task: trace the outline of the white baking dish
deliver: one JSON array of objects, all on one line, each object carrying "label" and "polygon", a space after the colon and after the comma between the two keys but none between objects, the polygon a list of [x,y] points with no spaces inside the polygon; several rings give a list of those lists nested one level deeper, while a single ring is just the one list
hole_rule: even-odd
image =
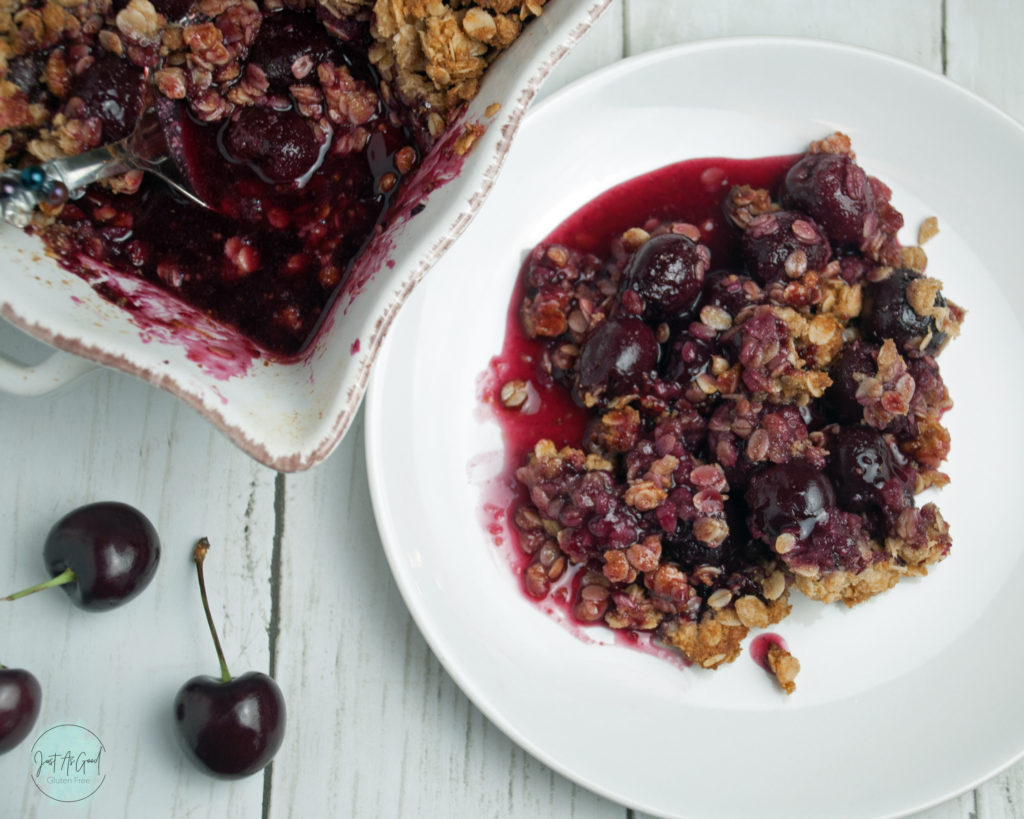
[{"label": "white baking dish", "polygon": [[[381,342],[412,289],[467,226],[492,186],[522,118],[546,75],[609,6],[611,0],[556,0],[526,28],[521,38],[490,69],[474,102],[433,148],[411,181],[415,195],[360,258],[315,340],[300,358],[285,362],[252,355],[251,345],[230,328],[217,323],[160,290],[137,279],[119,278],[111,284],[130,294],[139,309],[126,311],[99,296],[90,285],[45,256],[40,241],[8,225],[0,226],[0,256],[3,260],[0,314],[23,331],[63,351],[38,367],[24,368],[0,358],[0,389],[22,395],[39,394],[69,381],[94,362],[130,373],[174,394],[201,413],[246,452],[266,465],[286,472],[307,469],[327,457],[346,432],[358,408]],[[467,125],[480,123],[486,129],[463,158],[453,152],[452,146]],[[411,202],[424,206],[412,217]]]}]

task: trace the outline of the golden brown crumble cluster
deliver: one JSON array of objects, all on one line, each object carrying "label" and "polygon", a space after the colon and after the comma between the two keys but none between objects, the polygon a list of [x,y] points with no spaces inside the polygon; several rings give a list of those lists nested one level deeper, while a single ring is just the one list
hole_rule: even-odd
[{"label": "golden brown crumble cluster", "polygon": [[[486,67],[516,40],[527,20],[542,13],[545,0],[377,0],[364,0],[363,6],[373,5],[372,32],[376,42],[370,51],[370,60],[394,89],[401,101],[425,119],[430,133],[435,138],[444,130],[446,112],[475,96]],[[327,7],[355,5],[344,0],[322,0]]]}]

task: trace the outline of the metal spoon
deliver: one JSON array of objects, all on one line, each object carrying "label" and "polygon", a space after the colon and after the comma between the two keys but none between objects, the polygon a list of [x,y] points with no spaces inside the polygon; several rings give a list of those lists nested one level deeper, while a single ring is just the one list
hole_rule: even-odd
[{"label": "metal spoon", "polygon": [[204,208],[210,208],[209,204],[201,199],[181,173],[169,150],[162,119],[156,108],[150,108],[143,114],[132,134],[122,140],[73,156],[51,160],[40,165],[0,173],[0,216],[15,227],[24,228],[30,223],[35,209],[43,201],[58,206],[69,197],[74,198],[93,182],[134,170],[155,174],[178,193]]}]

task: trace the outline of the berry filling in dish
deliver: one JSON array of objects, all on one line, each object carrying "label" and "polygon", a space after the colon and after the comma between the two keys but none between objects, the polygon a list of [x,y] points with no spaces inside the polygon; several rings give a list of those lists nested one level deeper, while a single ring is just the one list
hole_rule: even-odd
[{"label": "berry filling in dish", "polygon": [[[174,194],[162,180],[136,170],[90,186],[80,198],[55,197],[30,226],[60,263],[112,299],[97,273],[105,268],[142,277],[239,331],[272,355],[291,356],[305,349],[358,255],[385,220],[392,197],[477,92],[485,69],[518,37],[526,21],[540,13],[545,0],[456,0],[398,3],[381,0],[19,0],[0,8],[0,168],[20,167],[84,152],[129,136],[147,116],[157,117],[176,168],[209,209]],[[470,138],[453,150],[468,151]]]},{"label": "berry filling in dish", "polygon": [[[506,442],[507,481],[518,497],[509,512],[522,560],[523,589],[531,598],[562,600],[578,623],[599,623],[633,634],[648,633],[698,667],[713,669],[735,660],[750,629],[764,629],[788,616],[792,589],[814,600],[855,605],[944,559],[951,545],[948,527],[934,503],[916,504],[920,492],[949,482],[940,468],[950,448],[942,417],[952,404],[936,361],[945,344],[957,335],[964,313],[926,273],[927,258],[920,245],[938,229],[931,218],[922,226],[917,245],[905,247],[896,239],[904,218],[890,203],[891,191],[859,166],[847,136],[833,133],[801,155],[754,160],[692,160],[625,182],[582,207],[527,255],[513,296],[502,355],[493,359],[484,397],[496,409]],[[776,639],[761,660],[790,694],[800,662]]]}]

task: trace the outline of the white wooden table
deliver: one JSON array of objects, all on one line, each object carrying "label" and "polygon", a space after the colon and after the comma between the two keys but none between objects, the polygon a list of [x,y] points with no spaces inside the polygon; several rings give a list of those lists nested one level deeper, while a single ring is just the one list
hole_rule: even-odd
[{"label": "white wooden table", "polygon": [[[163,561],[152,587],[123,610],[94,616],[72,608],[60,591],[0,605],[0,663],[33,669],[45,691],[38,730],[62,722],[82,722],[103,739],[107,779],[93,797],[76,805],[58,804],[39,793],[28,778],[27,751],[0,755],[0,817],[182,817],[629,817],[635,814],[566,780],[522,751],[484,718],[446,675],[420,635],[390,578],[372,514],[366,476],[361,416],[331,459],[308,473],[283,476],[254,463],[172,397],[118,373],[97,371],[61,393],[40,399],[0,399],[0,585],[11,591],[42,579],[41,544],[53,520],[78,504],[101,499],[122,499],[146,511],[163,537]],[[1017,0],[761,0],[618,0],[550,79],[544,94],[622,57],[674,43],[724,36],[763,34],[807,36],[867,46],[942,73],[1024,120],[1024,4]],[[189,558],[193,541],[209,536],[208,583],[232,672],[266,669],[280,682],[290,706],[288,735],[274,765],[263,774],[233,784],[206,779],[186,762],[173,743],[169,708],[178,686],[196,673],[217,673]],[[918,814],[929,819],[1024,817],[1023,762],[960,797]],[[32,360],[41,350],[8,328],[0,328],[0,348]]]}]

